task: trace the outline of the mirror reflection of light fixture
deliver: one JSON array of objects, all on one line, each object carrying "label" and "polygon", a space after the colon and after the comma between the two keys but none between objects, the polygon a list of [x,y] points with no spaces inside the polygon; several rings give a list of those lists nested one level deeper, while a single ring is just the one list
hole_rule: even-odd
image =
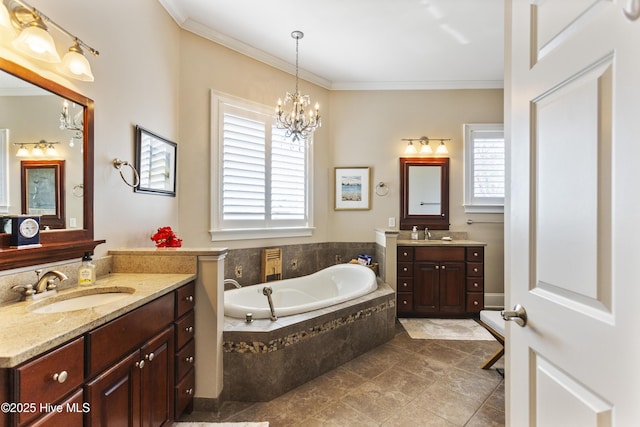
[{"label": "mirror reflection of light fixture", "polygon": [[[70,147],[74,147],[74,139],[83,140],[83,109],[81,109],[72,117],[69,111],[69,104],[66,99],[63,103],[62,110],[59,119],[60,124],[59,127],[62,130],[69,130],[75,132],[71,138],[69,143]],[[72,108],[75,108],[75,104],[73,104]]]},{"label": "mirror reflection of light fixture", "polygon": [[278,100],[276,111],[276,124],[278,128],[286,130],[286,137],[292,137],[293,141],[306,140],[317,128],[321,126],[321,119],[319,113],[319,104],[316,103],[315,108],[307,113],[305,113],[305,108],[311,104],[309,95],[303,95],[299,92],[298,63],[298,48],[299,40],[304,37],[303,31],[293,31],[290,36],[296,40],[296,84],[294,93],[287,92],[285,97],[284,106],[291,102],[291,111],[286,113],[283,109],[283,105],[281,99]]},{"label": "mirror reflection of light fixture", "polygon": [[96,56],[100,55],[98,51],[85,43],[76,36],[60,26],[40,11],[35,9],[22,0],[5,1],[8,5],[8,9],[3,2],[0,9],[0,28],[4,26],[3,19],[3,8],[8,11],[10,24],[18,30],[20,35],[11,43],[18,51],[33,58],[50,63],[60,63],[61,59],[56,49],[55,43],[49,32],[46,24],[55,28],[69,37],[73,40],[73,44],[63,58],[59,68],[62,73],[73,78],[84,81],[94,81],[90,65],[84,54],[83,48]]},{"label": "mirror reflection of light fixture", "polygon": [[414,141],[419,141],[421,145],[419,153],[422,154],[433,154],[433,151],[429,144],[430,140],[436,141],[440,141],[441,144],[438,146],[435,153],[438,154],[449,154],[444,141],[450,141],[451,139],[430,138],[423,136],[419,138],[403,138],[402,141],[408,141],[408,144],[405,150],[405,154],[417,154],[418,152],[417,148],[413,144]]},{"label": "mirror reflection of light fixture", "polygon": [[[33,143],[13,143],[20,146],[16,153],[16,157],[42,157],[46,156],[51,157],[57,157],[58,153],[55,147],[55,145],[60,143],[58,142],[48,142],[44,140],[40,140],[39,142]],[[32,149],[30,150],[25,146],[33,145]]]}]

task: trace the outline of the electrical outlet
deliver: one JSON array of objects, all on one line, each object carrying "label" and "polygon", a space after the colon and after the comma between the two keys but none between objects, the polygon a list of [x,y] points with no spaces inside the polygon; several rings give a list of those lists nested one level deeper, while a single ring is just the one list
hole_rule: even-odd
[{"label": "electrical outlet", "polygon": [[395,227],[396,225],[396,221],[395,217],[389,217],[388,220],[388,227]]},{"label": "electrical outlet", "polygon": [[242,265],[239,265],[235,266],[235,275],[237,279],[242,277]]},{"label": "electrical outlet", "polygon": [[293,270],[297,270],[298,266],[298,260],[299,259],[295,258],[291,260],[291,269]]}]

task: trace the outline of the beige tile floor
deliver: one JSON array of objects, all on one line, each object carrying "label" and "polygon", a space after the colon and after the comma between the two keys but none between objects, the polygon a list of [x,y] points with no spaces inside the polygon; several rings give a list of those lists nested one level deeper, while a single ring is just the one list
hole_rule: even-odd
[{"label": "beige tile floor", "polygon": [[[386,426],[454,427],[504,426],[504,381],[495,369],[480,370],[481,363],[498,348],[495,341],[412,340],[398,323],[397,331],[393,340],[273,400],[269,402],[224,402],[218,413],[196,412],[182,417],[179,421],[270,421],[270,427],[293,426]],[[504,367],[501,359],[494,367]]]}]

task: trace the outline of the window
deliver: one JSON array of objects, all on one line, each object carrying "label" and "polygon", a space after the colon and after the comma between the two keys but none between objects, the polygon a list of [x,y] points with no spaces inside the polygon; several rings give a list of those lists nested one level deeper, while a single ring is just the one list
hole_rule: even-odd
[{"label": "window", "polygon": [[285,132],[275,126],[273,109],[231,96],[213,92],[212,101],[213,118],[212,157],[212,240],[231,240],[272,237],[283,237],[311,235],[310,204],[310,141],[308,147],[285,138]]},{"label": "window", "polygon": [[503,124],[464,124],[465,141],[465,212],[474,213],[500,213],[504,211],[505,186],[505,146]]}]

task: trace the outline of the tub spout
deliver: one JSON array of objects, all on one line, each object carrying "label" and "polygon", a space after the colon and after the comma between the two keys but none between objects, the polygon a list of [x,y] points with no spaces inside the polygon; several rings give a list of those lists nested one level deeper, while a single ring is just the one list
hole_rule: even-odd
[{"label": "tub spout", "polygon": [[232,279],[228,278],[230,279],[224,279],[223,284],[224,285],[231,285],[238,289],[239,289],[242,287],[236,280]]},{"label": "tub spout", "polygon": [[267,298],[270,309],[271,315],[271,319],[272,321],[276,321],[277,319],[274,308],[273,301],[271,296],[273,291],[271,287],[267,286],[266,285],[263,289],[263,293]]}]

